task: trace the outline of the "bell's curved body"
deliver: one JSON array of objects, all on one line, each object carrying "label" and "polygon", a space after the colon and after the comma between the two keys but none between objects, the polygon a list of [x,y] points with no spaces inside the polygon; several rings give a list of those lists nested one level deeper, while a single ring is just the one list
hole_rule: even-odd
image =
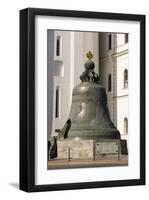
[{"label": "bell's curved body", "polygon": [[72,137],[76,138],[87,139],[91,138],[92,139],[96,138],[109,139],[120,139],[120,134],[110,119],[109,110],[108,111],[107,101],[107,97],[106,93],[105,88],[98,83],[94,82],[83,82],[76,86],[73,90],[72,99],[72,103],[69,118],[71,121],[71,127],[68,134],[68,138]]},{"label": "bell's curved body", "polygon": [[74,86],[72,97],[72,103],[69,118],[71,121],[71,127],[68,133],[68,138],[93,139],[120,139],[120,134],[112,122],[110,118],[109,112],[107,104],[107,97],[105,89],[102,85],[99,84],[99,75],[94,72],[94,63],[89,56],[89,60],[85,63],[85,70],[80,77],[81,81],[81,83],[75,87]]}]

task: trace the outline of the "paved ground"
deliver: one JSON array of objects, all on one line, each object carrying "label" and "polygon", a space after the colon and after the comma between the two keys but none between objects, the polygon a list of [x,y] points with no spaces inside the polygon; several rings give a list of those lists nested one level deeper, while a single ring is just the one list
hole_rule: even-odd
[{"label": "paved ground", "polygon": [[128,164],[128,157],[126,156],[121,156],[121,158],[120,160],[112,158],[93,160],[69,160],[71,161],[65,160],[56,159],[48,161],[48,169],[58,169],[73,168],[90,167],[100,167],[117,166],[127,166]]}]

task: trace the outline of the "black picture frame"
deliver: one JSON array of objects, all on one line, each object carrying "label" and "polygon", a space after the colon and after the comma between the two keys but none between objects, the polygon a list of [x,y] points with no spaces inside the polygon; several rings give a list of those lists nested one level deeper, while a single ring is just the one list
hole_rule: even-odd
[{"label": "black picture frame", "polygon": [[[47,9],[31,8],[27,8],[20,11],[20,189],[28,192],[47,191],[61,190],[80,189],[90,188],[111,187],[121,186],[144,185],[145,183],[145,15],[125,14],[110,13],[100,12],[76,11],[70,10],[57,10]],[[35,15],[49,16],[70,17],[76,18],[75,17],[83,18],[102,19],[136,21],[140,23],[140,179],[125,180],[121,180],[92,182],[70,183],[43,185],[35,185],[35,119]]]}]

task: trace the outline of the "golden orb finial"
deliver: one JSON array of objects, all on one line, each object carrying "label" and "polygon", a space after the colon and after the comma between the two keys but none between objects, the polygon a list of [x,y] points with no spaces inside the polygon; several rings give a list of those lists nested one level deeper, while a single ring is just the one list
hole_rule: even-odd
[{"label": "golden orb finial", "polygon": [[86,55],[89,60],[91,60],[93,57],[93,55],[91,51],[89,51],[89,53],[88,51]]}]

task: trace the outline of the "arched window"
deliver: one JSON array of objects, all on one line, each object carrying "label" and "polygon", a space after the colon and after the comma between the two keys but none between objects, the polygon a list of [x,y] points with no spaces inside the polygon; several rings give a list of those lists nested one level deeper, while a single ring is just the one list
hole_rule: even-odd
[{"label": "arched window", "polygon": [[109,34],[109,50],[113,49],[112,48],[112,36],[113,35]]},{"label": "arched window", "polygon": [[59,106],[60,107],[59,103],[60,105],[60,90],[59,86],[56,87],[55,98],[55,117],[58,118],[59,118],[60,113],[59,109],[60,110]]},{"label": "arched window", "polygon": [[56,41],[56,56],[60,56],[61,54],[61,36],[57,36]]},{"label": "arched window", "polygon": [[124,134],[128,134],[128,121],[127,117],[125,118],[124,119]]},{"label": "arched window", "polygon": [[108,77],[108,91],[111,91],[111,74],[109,74]]},{"label": "arched window", "polygon": [[124,71],[124,88],[127,88],[128,86],[128,70],[126,68]]},{"label": "arched window", "polygon": [[125,43],[128,43],[128,33],[126,33],[125,36]]}]

